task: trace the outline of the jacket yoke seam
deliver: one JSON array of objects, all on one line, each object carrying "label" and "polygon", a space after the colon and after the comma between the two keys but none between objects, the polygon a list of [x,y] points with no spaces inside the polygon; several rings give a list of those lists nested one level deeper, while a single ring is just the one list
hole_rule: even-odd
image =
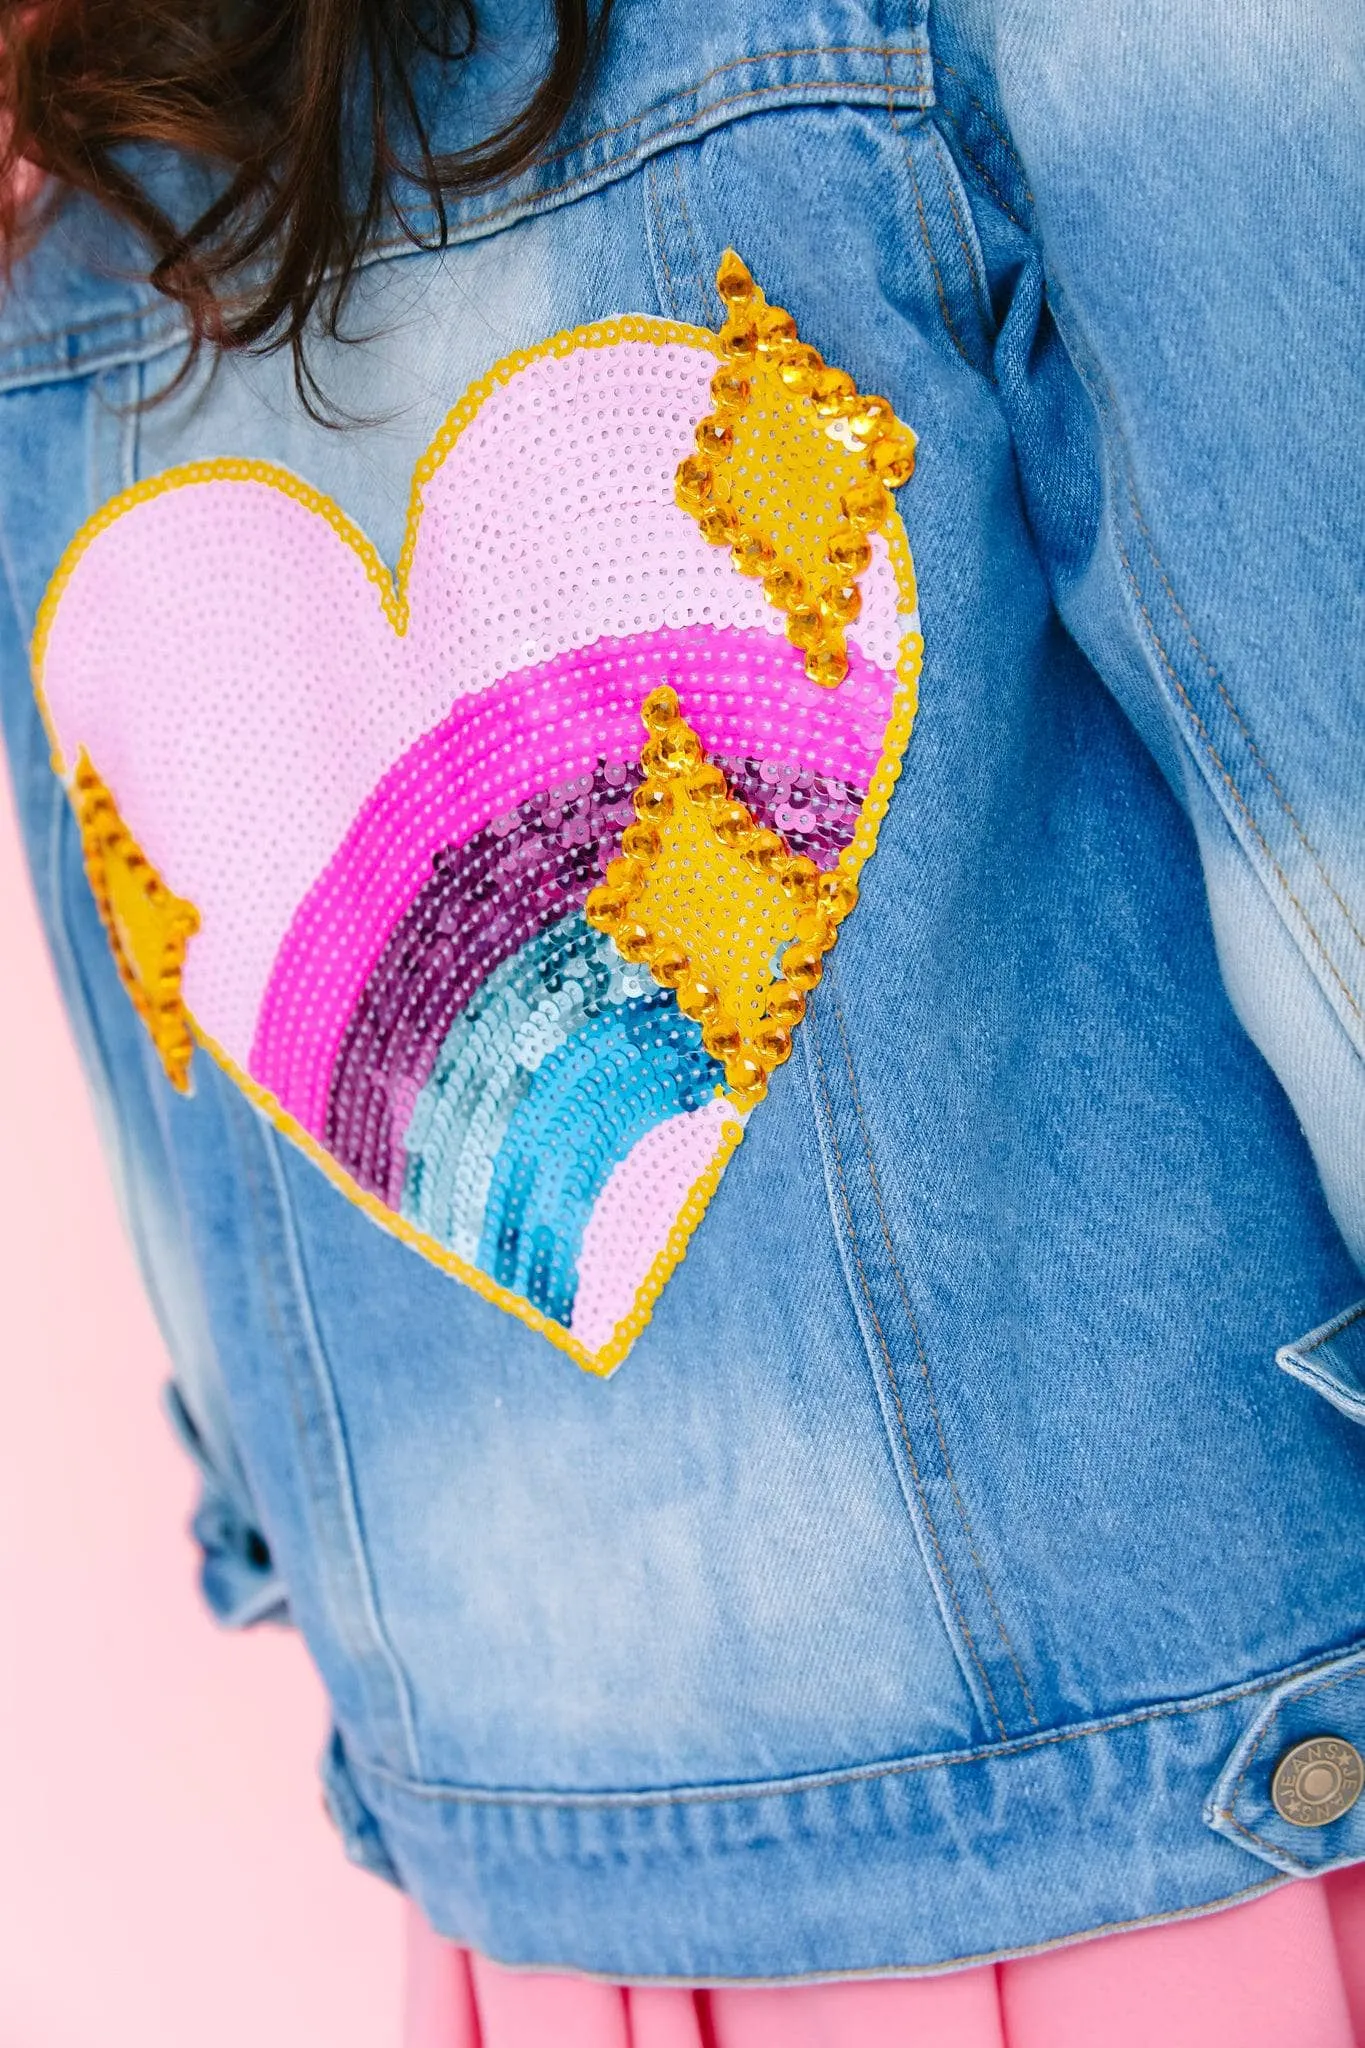
[{"label": "jacket yoke seam", "polygon": [[[638,110],[623,122],[591,132],[539,160],[543,164],[562,162],[597,143],[612,140],[640,125],[652,114],[660,112],[676,100],[693,95],[718,78],[763,63],[829,56],[867,56],[881,59],[889,74],[891,59],[899,57],[925,58],[931,54],[926,44],[852,45],[814,45],[768,50],[735,58],[702,74],[699,78]],[[838,86],[849,81],[817,80],[753,88],[753,94],[807,89],[816,85]],[[720,107],[734,102],[724,99],[711,103]]]},{"label": "jacket yoke seam", "polygon": [[675,1788],[661,1791],[581,1793],[462,1787],[402,1779],[382,1764],[366,1761],[363,1766],[370,1775],[401,1788],[415,1798],[447,1803],[586,1808],[722,1803],[820,1792],[830,1787],[920,1774],[926,1771],[1004,1762],[1073,1741],[1103,1738],[1163,1720],[1216,1711],[1285,1686],[1286,1678],[1282,1672],[1250,1679],[1214,1694],[1152,1704],[1097,1721],[1009,1738],[997,1745],[977,1746],[955,1752],[895,1759],[783,1780]]},{"label": "jacket yoke seam", "polygon": [[[756,109],[759,101],[788,98],[793,93],[820,91],[835,93],[851,91],[848,80],[805,79],[754,88],[709,102],[706,107],[657,130],[649,140],[661,148],[672,138],[701,127],[715,114],[731,107],[745,105]],[[545,186],[518,199],[475,215],[466,215],[457,221],[457,227],[480,227],[514,216],[525,216],[534,212],[539,202],[549,198],[561,198],[591,184],[608,167],[601,165],[580,172],[556,185]],[[412,246],[406,238],[375,246],[373,254],[381,257]],[[630,162],[630,153],[618,161],[623,170]],[[894,95],[895,85],[888,85],[888,95]],[[911,54],[904,51],[891,51],[892,55]]]}]

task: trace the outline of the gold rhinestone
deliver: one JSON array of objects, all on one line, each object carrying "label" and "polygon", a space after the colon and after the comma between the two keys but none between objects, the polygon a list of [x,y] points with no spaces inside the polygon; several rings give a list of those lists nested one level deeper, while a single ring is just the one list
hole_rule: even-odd
[{"label": "gold rhinestone", "polygon": [[664,940],[656,947],[651,958],[651,971],[655,980],[665,987],[677,988],[690,972],[691,962],[684,948],[675,942]]},{"label": "gold rhinestone", "polygon": [[631,799],[638,818],[647,821],[661,820],[668,817],[672,809],[672,794],[667,786],[659,783],[646,782],[637,786]]},{"label": "gold rhinestone", "polygon": [[803,602],[791,606],[787,612],[786,634],[789,641],[800,648],[811,648],[823,641],[826,631],[825,622],[817,605]]},{"label": "gold rhinestone", "polygon": [[715,416],[709,416],[699,422],[695,430],[695,438],[699,448],[704,455],[727,456],[733,447],[733,429],[727,421]]},{"label": "gold rhinestone", "polygon": [[781,958],[784,977],[800,991],[808,991],[814,988],[821,978],[823,969],[821,948],[808,944],[798,943],[788,948]]},{"label": "gold rhinestone", "polygon": [[775,1021],[767,1021],[759,1026],[753,1035],[753,1045],[765,1064],[772,1066],[782,1064],[790,1055],[792,1048],[791,1030],[785,1025]]},{"label": "gold rhinestone", "polygon": [[666,684],[655,689],[648,694],[641,707],[641,716],[646,727],[653,733],[660,732],[678,718],[680,713],[679,701],[676,692]]},{"label": "gold rhinestone", "polygon": [[750,399],[752,388],[749,378],[740,370],[724,366],[716,372],[711,381],[711,396],[717,406],[739,408],[744,407]]},{"label": "gold rhinestone", "polygon": [[714,799],[727,799],[728,788],[723,771],[711,761],[703,761],[687,778],[688,793],[695,801],[708,802]]},{"label": "gold rhinestone", "polygon": [[716,273],[716,288],[721,298],[729,305],[745,302],[753,297],[756,289],[752,275],[735,250],[727,249],[722,257]]},{"label": "gold rhinestone", "polygon": [[829,950],[835,942],[835,930],[833,920],[822,906],[802,913],[796,924],[794,934],[796,942],[801,945],[817,947],[823,952]]},{"label": "gold rhinestone", "polygon": [[835,688],[843,681],[848,672],[849,663],[847,654],[843,648],[836,645],[825,644],[809,649],[806,654],[804,666],[807,677],[821,688]]},{"label": "gold rhinestone", "polygon": [[879,527],[891,516],[894,508],[888,491],[883,483],[873,477],[852,485],[840,498],[840,509],[846,519],[854,526],[865,531]]},{"label": "gold rhinestone", "polygon": [[850,408],[846,416],[854,436],[865,441],[894,429],[898,425],[893,408],[885,398],[878,396],[859,397],[856,404]]},{"label": "gold rhinestone", "polygon": [[712,828],[723,844],[732,850],[738,850],[746,844],[753,829],[751,818],[746,806],[739,802],[730,801],[716,806],[712,813],[711,820]]},{"label": "gold rhinestone", "polygon": [[735,566],[741,573],[752,576],[764,576],[769,573],[775,560],[774,548],[763,536],[756,534],[743,534],[733,547],[732,556]]},{"label": "gold rhinestone", "polygon": [[758,354],[758,329],[752,318],[728,321],[719,338],[727,354],[742,362],[752,361]]},{"label": "gold rhinestone", "polygon": [[619,891],[630,893],[638,888],[643,878],[644,871],[636,860],[624,858],[615,858],[609,862],[605,872],[607,885]]},{"label": "gold rhinestone", "polygon": [[676,477],[676,493],[684,508],[699,513],[711,499],[714,487],[714,472],[709,462],[701,454],[693,454],[684,459],[680,465]]},{"label": "gold rhinestone", "polygon": [[804,580],[799,571],[788,565],[783,565],[774,571],[764,580],[764,591],[770,602],[780,609],[796,603],[804,596],[805,588]]},{"label": "gold rhinestone", "polygon": [[814,902],[821,873],[812,860],[805,856],[798,855],[791,858],[782,873],[782,881],[789,892],[801,903]]},{"label": "gold rhinestone", "polygon": [[702,1036],[704,1047],[715,1057],[725,1062],[742,1049],[743,1038],[739,1028],[732,1020],[722,1014],[718,1013],[703,1024]]},{"label": "gold rhinestone", "polygon": [[806,395],[812,390],[815,380],[825,368],[824,361],[818,350],[808,345],[800,344],[785,351],[778,368],[779,377],[785,386],[797,395]]},{"label": "gold rhinestone", "polygon": [[621,842],[622,854],[631,859],[651,863],[658,858],[662,843],[659,833],[654,826],[638,821],[625,828]]},{"label": "gold rhinestone", "polygon": [[784,980],[779,980],[772,985],[767,994],[765,1008],[767,1016],[773,1023],[790,1029],[800,1022],[805,1013],[806,1001],[803,992]]},{"label": "gold rhinestone", "polygon": [[860,575],[869,567],[873,553],[870,541],[856,527],[837,528],[830,538],[826,548],[826,558],[839,573],[851,579]]},{"label": "gold rhinestone", "polygon": [[733,544],[739,529],[739,523],[736,515],[728,505],[714,504],[699,516],[698,523],[705,540],[714,544]]},{"label": "gold rhinestone", "polygon": [[837,920],[841,920],[849,914],[858,901],[859,891],[857,880],[845,870],[837,868],[822,875],[817,886],[818,902]]},{"label": "gold rhinestone", "polygon": [[785,859],[787,851],[785,843],[779,834],[765,828],[761,828],[753,833],[745,849],[745,858],[762,872],[772,872],[780,861]]},{"label": "gold rhinestone", "polygon": [[648,774],[661,773],[672,776],[685,774],[701,763],[702,751],[699,739],[683,722],[677,721],[659,732],[644,748],[641,758]]},{"label": "gold rhinestone", "polygon": [[869,461],[876,476],[889,488],[898,489],[908,482],[914,473],[915,459],[915,442],[897,437],[874,441],[869,451]]},{"label": "gold rhinestone", "polygon": [[780,307],[766,306],[759,311],[756,319],[760,349],[765,353],[771,353],[789,343],[795,343],[797,336],[796,322],[790,313]]},{"label": "gold rhinestone", "polygon": [[842,410],[847,400],[857,395],[854,380],[846,371],[828,366],[814,378],[811,393],[820,416],[833,417]]},{"label": "gold rhinestone", "polygon": [[766,1090],[766,1076],[760,1062],[748,1053],[742,1052],[727,1060],[725,1067],[727,1086],[738,1093],[759,1101]]},{"label": "gold rhinestone", "polygon": [[626,918],[617,925],[614,934],[615,942],[620,952],[629,962],[638,963],[647,960],[655,944],[654,933],[638,919]]},{"label": "gold rhinestone", "polygon": [[683,1014],[695,1021],[700,1021],[708,1017],[718,1010],[720,1001],[719,991],[713,982],[702,975],[693,975],[683,980],[676,988],[678,1005]]},{"label": "gold rhinestone", "polygon": [[855,621],[860,614],[862,603],[861,592],[856,584],[830,585],[821,591],[819,601],[820,611],[827,622],[838,628]]},{"label": "gold rhinestone", "polygon": [[585,920],[594,928],[603,932],[612,932],[627,912],[629,897],[623,892],[609,885],[600,885],[589,892],[584,909]]}]

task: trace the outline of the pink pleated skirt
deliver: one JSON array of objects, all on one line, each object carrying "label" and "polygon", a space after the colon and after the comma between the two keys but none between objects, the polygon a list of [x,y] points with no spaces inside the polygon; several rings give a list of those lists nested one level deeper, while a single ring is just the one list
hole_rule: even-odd
[{"label": "pink pleated skirt", "polygon": [[408,2005],[405,2048],[1365,2048],[1365,1865],[1320,1880],[1289,1882],[1247,1904],[1207,1916],[1093,1940],[1027,1958],[924,1979],[754,1989],[633,1988],[506,1969],[432,1935],[414,1912],[410,1915]]}]

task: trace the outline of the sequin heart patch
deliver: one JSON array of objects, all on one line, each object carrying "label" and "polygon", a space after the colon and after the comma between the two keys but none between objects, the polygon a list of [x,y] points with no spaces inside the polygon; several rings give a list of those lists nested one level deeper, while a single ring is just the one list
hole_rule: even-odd
[{"label": "sequin heart patch", "polygon": [[34,642],[35,681],[117,964],[175,1086],[189,1087],[199,1046],[373,1219],[597,1373],[620,1364],[681,1257],[744,1129],[783,1062],[874,845],[913,719],[919,650],[911,556],[889,492],[908,474],[912,439],[887,408],[822,361],[730,256],[719,273],[729,312],[720,334],[640,315],[575,330],[500,363],[458,403],[416,470],[404,547],[394,573],[337,505],[286,471],[258,460],[205,461],[149,479],[106,506],[72,542],[47,594]]}]

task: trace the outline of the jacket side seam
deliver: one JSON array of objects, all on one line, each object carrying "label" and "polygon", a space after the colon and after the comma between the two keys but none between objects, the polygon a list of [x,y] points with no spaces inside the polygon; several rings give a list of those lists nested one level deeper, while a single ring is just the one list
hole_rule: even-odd
[{"label": "jacket side seam", "polygon": [[1365,948],[1365,937],[1320,854],[1307,833],[1290,800],[1271,769],[1219,671],[1206,652],[1176,594],[1141,511],[1130,469],[1126,478],[1131,509],[1151,561],[1191,647],[1242,734],[1249,751],[1319,875],[1340,910],[1354,938]]},{"label": "jacket side seam", "polygon": [[[1358,1025],[1365,1024],[1365,1010],[1326,940],[1285,870],[1255,812],[1182,677],[1156,623],[1119,523],[1118,497],[1121,490],[1177,617],[1189,622],[1176,601],[1142,515],[1133,468],[1127,452],[1113,393],[1082,337],[1074,332],[1068,338],[1070,353],[1097,406],[1103,425],[1111,490],[1108,518],[1111,537],[1127,586],[1145,630],[1145,638],[1182,710],[1181,732],[1194,758],[1207,762],[1248,835],[1293,910],[1324,971]],[[1220,699],[1246,741],[1250,734],[1240,714],[1220,690]],[[1191,641],[1203,667],[1216,684],[1220,681],[1202,647]],[[1334,904],[1341,910],[1340,898],[1328,883]],[[1251,750],[1265,773],[1259,750]]]},{"label": "jacket side seam", "polygon": [[898,117],[889,56],[884,58],[885,74],[886,111],[891,128],[898,141],[911,185],[920,237],[931,272],[945,330],[959,355],[971,366],[971,360],[954,324],[941,267],[930,235],[923,195],[910,144],[901,127]]},{"label": "jacket side seam", "polygon": [[944,101],[935,108],[935,120],[947,123],[953,132],[953,142],[949,145],[952,154],[968,166],[984,190],[986,198],[1022,233],[1027,234],[1029,230],[1007,201],[997,180],[966,141],[961,122]]},{"label": "jacket side seam", "polygon": [[1249,803],[1226,764],[1175,667],[1154,622],[1122,538],[1116,535],[1115,542],[1129,585],[1158,658],[1197,733],[1202,746],[1292,906],[1296,910],[1323,963],[1353,1014],[1365,1024],[1365,1012],[1273,851]]},{"label": "jacket side seam", "polygon": [[[377,1652],[388,1680],[410,1770],[421,1770],[412,1702],[407,1678],[382,1622],[371,1566],[360,1526],[353,1469],[336,1396],[335,1387],[317,1323],[297,1235],[293,1206],[284,1177],[275,1129],[248,1108],[247,1114],[266,1161],[281,1228],[281,1252],[298,1323],[298,1333],[323,1410],[322,1419],[335,1470],[336,1503],[343,1523],[349,1566],[354,1573],[361,1614],[368,1641],[350,1644],[364,1667],[369,1661],[367,1651]],[[298,1389],[292,1371],[289,1375],[291,1405],[301,1445],[311,1433],[308,1417],[300,1411]],[[296,1355],[288,1333],[278,1327],[278,1309],[269,1290],[282,1356]],[[354,1634],[348,1622],[333,1606],[333,1620],[343,1635]],[[327,1555],[328,1538],[319,1541],[318,1555]],[[246,1154],[250,1174],[250,1148]]]},{"label": "jacket side seam", "polygon": [[931,1511],[909,1428],[895,1365],[868,1280],[847,1183],[844,1161],[830,1101],[827,1072],[818,1039],[811,1039],[824,1101],[824,1119],[833,1157],[844,1224],[863,1299],[874,1330],[917,1500],[961,1635],[976,1670],[1002,1742],[1009,1737],[990,1678],[967,1619]]},{"label": "jacket side seam", "polygon": [[[976,95],[967,90],[966,95],[969,104],[981,115],[1016,167],[1020,176],[1024,197],[1030,206],[1036,205],[1034,194],[1029,187],[1027,171],[1011,137],[1003,126]],[[934,62],[935,75],[942,74],[952,78],[965,87],[966,80],[956,68],[937,58]]]},{"label": "jacket side seam", "polygon": [[919,1369],[959,1523],[1003,1647],[1013,1668],[1031,1723],[1040,1726],[1033,1698],[975,1539],[974,1531],[960,1490],[935,1393],[925,1344],[890,1228],[875,1157],[861,1099],[844,1014],[836,992],[831,992],[851,1095],[869,1175],[882,1238],[914,1342]]},{"label": "jacket side seam", "polygon": [[968,203],[965,188],[961,183],[953,157],[938,125],[932,122],[926,128],[932,145],[945,162],[944,191],[953,220],[955,232],[971,287],[982,335],[989,334],[991,323],[988,290],[979,263],[970,243],[958,195],[961,190],[963,203]]}]

